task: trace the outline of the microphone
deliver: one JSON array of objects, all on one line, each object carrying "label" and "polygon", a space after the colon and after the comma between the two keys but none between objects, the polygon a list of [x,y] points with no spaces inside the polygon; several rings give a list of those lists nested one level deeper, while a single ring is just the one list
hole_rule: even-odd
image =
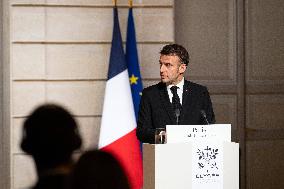
[{"label": "microphone", "polygon": [[177,126],[179,123],[180,109],[178,108],[175,109],[176,121]]},{"label": "microphone", "polygon": [[200,112],[205,121],[206,121],[207,125],[209,125],[209,122],[208,122],[206,114],[204,110],[200,110]]}]

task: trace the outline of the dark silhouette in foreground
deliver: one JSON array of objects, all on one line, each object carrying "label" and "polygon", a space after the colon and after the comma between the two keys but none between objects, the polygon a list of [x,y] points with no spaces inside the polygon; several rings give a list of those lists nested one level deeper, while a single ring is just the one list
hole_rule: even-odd
[{"label": "dark silhouette in foreground", "polygon": [[35,162],[38,176],[38,180],[33,189],[64,189],[73,166],[72,153],[81,147],[81,138],[78,132],[77,123],[70,113],[63,107],[53,104],[46,104],[40,106],[33,111],[29,117],[25,120],[23,128],[23,136],[21,144],[22,150],[32,156]]}]

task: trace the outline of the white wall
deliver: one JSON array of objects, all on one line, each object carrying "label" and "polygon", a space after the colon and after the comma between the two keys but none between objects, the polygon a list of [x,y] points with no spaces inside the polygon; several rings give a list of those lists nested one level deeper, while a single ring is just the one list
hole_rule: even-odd
[{"label": "white wall", "polygon": [[[36,176],[32,160],[20,150],[19,145],[21,138],[23,121],[33,108],[41,103],[54,102],[64,105],[73,113],[80,125],[80,130],[83,137],[83,150],[97,147],[106,77],[107,73],[113,21],[112,8],[112,0],[6,0],[7,4],[3,9],[8,8],[9,27],[7,31],[9,35],[9,57],[5,63],[10,69],[7,83],[10,88],[9,100],[10,116],[9,136],[10,152],[11,189],[26,188],[35,182]],[[140,62],[144,86],[147,86],[159,80],[159,68],[158,61],[159,51],[162,46],[174,40],[174,31],[173,0],[137,0],[133,2]],[[120,24],[124,40],[125,36],[128,8],[128,0],[118,0]]]}]

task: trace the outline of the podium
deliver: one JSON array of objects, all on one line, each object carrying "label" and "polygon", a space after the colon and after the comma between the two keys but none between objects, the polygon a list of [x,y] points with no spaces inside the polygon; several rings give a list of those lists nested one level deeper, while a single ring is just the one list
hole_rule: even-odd
[{"label": "podium", "polygon": [[143,189],[201,189],[205,188],[216,189],[239,189],[239,145],[240,144],[228,141],[214,141],[204,139],[206,140],[193,140],[190,142],[184,142],[161,144],[143,144],[143,159],[144,185]]}]

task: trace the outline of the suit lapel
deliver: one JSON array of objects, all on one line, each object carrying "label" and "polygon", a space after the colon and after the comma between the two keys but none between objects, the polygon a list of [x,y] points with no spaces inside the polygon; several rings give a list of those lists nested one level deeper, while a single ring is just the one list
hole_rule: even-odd
[{"label": "suit lapel", "polygon": [[183,89],[183,93],[182,106],[182,110],[180,119],[180,123],[182,124],[184,119],[185,113],[186,112],[188,116],[189,114],[189,112],[191,108],[189,107],[192,107],[193,101],[193,93],[191,92],[190,83],[190,82],[185,80],[184,86]]},{"label": "suit lapel", "polygon": [[160,96],[162,104],[167,112],[168,115],[171,121],[171,124],[174,124],[175,122],[174,113],[172,108],[172,104],[170,102],[166,86],[167,85],[161,84],[160,91]]}]

